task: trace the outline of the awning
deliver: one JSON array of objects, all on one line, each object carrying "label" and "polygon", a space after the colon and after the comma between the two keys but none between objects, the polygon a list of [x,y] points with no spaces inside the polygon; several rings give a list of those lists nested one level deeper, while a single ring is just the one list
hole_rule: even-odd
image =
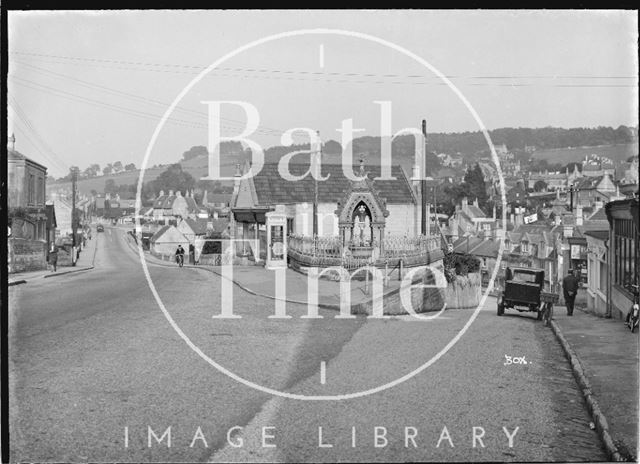
[{"label": "awning", "polygon": [[233,209],[234,219],[239,222],[254,223],[265,224],[266,222],[265,214],[269,212],[274,210],[270,208],[263,208],[259,209],[253,208],[240,208],[236,209]]}]

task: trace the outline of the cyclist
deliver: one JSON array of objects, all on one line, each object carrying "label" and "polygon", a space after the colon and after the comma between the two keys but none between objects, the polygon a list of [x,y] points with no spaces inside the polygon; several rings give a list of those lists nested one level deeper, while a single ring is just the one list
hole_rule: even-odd
[{"label": "cyclist", "polygon": [[176,259],[177,264],[181,267],[183,266],[184,260],[184,256],[185,252],[184,248],[180,245],[179,244],[177,249],[175,253]]}]

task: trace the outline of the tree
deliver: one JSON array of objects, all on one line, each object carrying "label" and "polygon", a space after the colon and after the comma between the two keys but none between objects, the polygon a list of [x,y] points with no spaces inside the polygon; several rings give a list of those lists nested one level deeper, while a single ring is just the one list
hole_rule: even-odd
[{"label": "tree", "polygon": [[112,173],[113,169],[111,164],[108,164],[108,165],[104,167],[102,171],[104,175],[108,175]]},{"label": "tree", "polygon": [[118,173],[123,171],[124,169],[121,161],[115,161],[117,162],[113,163],[113,168],[114,172]]},{"label": "tree", "polygon": [[542,180],[539,180],[535,182],[534,187],[534,191],[537,192],[541,192],[546,190],[547,188],[547,184],[546,182]]},{"label": "tree", "polygon": [[106,194],[115,195],[118,191],[119,190],[117,185],[114,179],[107,179],[105,183],[104,192]]},{"label": "tree", "polygon": [[90,192],[92,196],[95,196],[93,197],[97,196],[98,193],[97,190],[93,189],[91,189],[91,192]]},{"label": "tree", "polygon": [[137,168],[136,167],[134,163],[130,163],[126,165],[125,164],[124,169],[126,171],[133,171]]},{"label": "tree", "polygon": [[484,173],[477,162],[474,167],[467,170],[464,179],[464,184],[468,184],[468,190],[472,198],[478,200],[478,205],[482,208],[486,207],[487,200],[488,198],[486,186],[484,178]]},{"label": "tree", "polygon": [[192,175],[187,172],[183,171],[182,166],[178,163],[170,165],[168,169],[161,173],[155,180],[151,181],[153,190],[157,192],[161,190],[165,191],[165,193],[171,190],[176,191],[185,191],[194,188],[196,182]]},{"label": "tree", "polygon": [[206,147],[204,146],[192,146],[191,148],[183,153],[183,160],[186,161],[190,160],[199,156],[204,156],[208,155],[208,151]]}]

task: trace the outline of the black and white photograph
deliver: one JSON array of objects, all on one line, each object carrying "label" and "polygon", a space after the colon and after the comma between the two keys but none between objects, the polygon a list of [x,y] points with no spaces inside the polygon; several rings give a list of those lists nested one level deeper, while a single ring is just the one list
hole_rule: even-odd
[{"label": "black and white photograph", "polygon": [[2,463],[356,462],[638,462],[639,382],[639,269],[638,10],[270,9],[152,9],[38,10],[4,5],[4,130],[2,206],[8,229],[2,296]]}]

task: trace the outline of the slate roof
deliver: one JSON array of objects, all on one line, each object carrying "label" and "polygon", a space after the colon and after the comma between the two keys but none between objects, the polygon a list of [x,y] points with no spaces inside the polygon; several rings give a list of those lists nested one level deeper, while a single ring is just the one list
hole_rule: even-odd
[{"label": "slate roof", "polygon": [[470,253],[477,256],[488,257],[494,257],[494,258],[498,256],[498,251],[500,246],[499,242],[491,240],[484,240],[473,249]]},{"label": "slate roof", "polygon": [[467,206],[467,210],[470,215],[474,218],[486,218],[486,216],[482,210],[478,207],[472,204]]},{"label": "slate roof", "polygon": [[602,180],[603,176],[598,176],[594,177],[585,177],[578,180],[574,185],[576,187],[580,189],[587,189],[596,188],[597,186],[600,182]]},{"label": "slate roof", "polygon": [[604,208],[599,208],[599,209],[587,219],[590,221],[599,220],[603,221],[607,221],[606,213]]},{"label": "slate roof", "polygon": [[207,219],[200,219],[196,220],[189,218],[184,219],[196,236],[197,235],[205,235],[207,230]]},{"label": "slate roof", "polygon": [[[467,253],[467,237],[461,237],[453,243],[453,251],[456,252]],[[478,237],[472,236],[468,236],[468,250],[471,251],[475,247],[479,245],[484,239]]]},{"label": "slate roof", "polygon": [[173,204],[173,200],[175,200],[175,195],[169,196],[171,195],[160,195],[154,202],[154,208],[159,209],[167,209],[171,208]]},{"label": "slate roof", "polygon": [[153,235],[150,240],[152,242],[154,242],[160,237],[171,227],[173,226],[169,225],[165,225],[156,231]]},{"label": "slate roof", "polygon": [[608,240],[609,238],[609,230],[592,230],[590,231],[586,231],[584,235],[591,236],[596,238],[600,240]]},{"label": "slate roof", "polygon": [[[258,204],[264,206],[279,204],[312,203],[314,198],[314,180],[310,175],[299,181],[288,181],[280,176],[277,163],[265,163],[260,172],[252,178],[257,196]],[[396,180],[373,180],[373,185],[381,198],[386,199],[387,204],[415,204],[410,184],[401,166],[393,165],[391,171]],[[322,164],[322,176],[329,174],[329,179],[322,181],[318,181],[318,202],[333,203],[339,200],[349,188],[351,181],[344,176],[341,164]],[[302,175],[308,170],[308,166],[303,164],[290,164],[289,169],[292,175]],[[370,180],[379,176],[381,166],[364,166]],[[358,167],[354,165],[354,174],[358,173]]]},{"label": "slate roof", "polygon": [[41,168],[46,171],[47,167],[39,163],[34,161],[21,153],[15,150],[8,149],[7,152],[7,159],[10,160],[23,160],[27,162],[31,163]]},{"label": "slate roof", "polygon": [[223,203],[227,206],[229,204],[231,200],[232,194],[222,193],[209,193],[208,191],[207,196],[207,202],[210,203]]},{"label": "slate roof", "polygon": [[223,232],[229,227],[229,221],[225,219],[211,219],[210,221],[213,227],[214,232],[222,233]]}]

